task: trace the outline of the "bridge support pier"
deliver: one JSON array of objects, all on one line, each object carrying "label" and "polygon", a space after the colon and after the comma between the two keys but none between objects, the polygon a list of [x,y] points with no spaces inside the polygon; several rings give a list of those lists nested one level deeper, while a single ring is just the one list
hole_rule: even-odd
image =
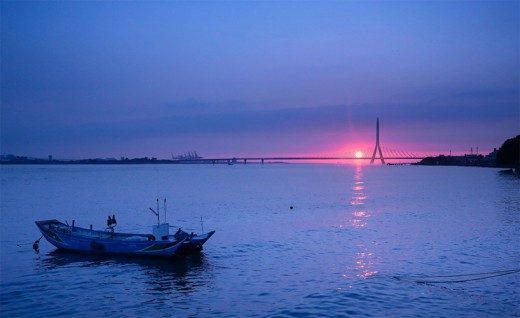
[{"label": "bridge support pier", "polygon": [[369,163],[373,164],[377,152],[379,152],[379,157],[383,165],[384,164],[385,164],[384,158],[382,152],[379,141],[379,118],[377,118],[376,131],[376,143],[373,154],[371,158],[371,162]]}]

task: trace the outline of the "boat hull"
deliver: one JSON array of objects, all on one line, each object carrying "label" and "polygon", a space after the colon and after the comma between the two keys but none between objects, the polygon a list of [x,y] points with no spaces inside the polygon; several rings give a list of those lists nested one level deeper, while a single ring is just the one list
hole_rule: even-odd
[{"label": "boat hull", "polygon": [[69,251],[87,253],[115,255],[152,256],[159,256],[166,257],[190,254],[202,250],[202,245],[213,235],[214,231],[198,236],[188,237],[178,240],[155,240],[154,235],[138,234],[116,233],[112,231],[96,231],[67,225],[55,220],[36,221],[35,222],[42,234],[50,243],[58,248]]}]

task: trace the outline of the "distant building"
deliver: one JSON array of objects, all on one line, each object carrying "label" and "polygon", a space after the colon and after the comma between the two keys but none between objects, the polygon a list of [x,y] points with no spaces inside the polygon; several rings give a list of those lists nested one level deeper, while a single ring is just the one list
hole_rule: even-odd
[{"label": "distant building", "polygon": [[199,156],[196,151],[192,152],[188,152],[188,154],[184,153],[184,155],[182,155],[174,156],[172,153],[172,159],[175,160],[199,160],[203,158],[204,157]]},{"label": "distant building", "polygon": [[494,148],[493,152],[489,153],[486,157],[485,155],[485,160],[486,160],[494,165],[496,165],[497,156],[498,152],[497,148]]},{"label": "distant building", "polygon": [[24,156],[18,156],[10,154],[6,155],[4,155],[0,156],[0,160],[4,162],[13,162],[28,161],[29,159],[28,157]]}]

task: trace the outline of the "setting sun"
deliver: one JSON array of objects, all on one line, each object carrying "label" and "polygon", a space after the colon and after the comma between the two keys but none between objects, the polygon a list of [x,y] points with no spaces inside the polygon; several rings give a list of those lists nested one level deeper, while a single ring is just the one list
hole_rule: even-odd
[{"label": "setting sun", "polygon": [[362,158],[363,157],[363,153],[361,151],[357,151],[356,153],[355,151],[355,157],[358,158]]}]

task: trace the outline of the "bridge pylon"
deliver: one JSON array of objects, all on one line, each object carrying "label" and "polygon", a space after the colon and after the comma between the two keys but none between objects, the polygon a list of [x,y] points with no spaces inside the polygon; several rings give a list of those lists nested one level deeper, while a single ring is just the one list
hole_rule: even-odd
[{"label": "bridge pylon", "polygon": [[379,137],[379,118],[377,118],[376,133],[376,143],[370,163],[373,164],[376,157],[376,153],[379,152],[379,159],[381,160],[382,164],[385,164],[384,157],[380,146]]}]

